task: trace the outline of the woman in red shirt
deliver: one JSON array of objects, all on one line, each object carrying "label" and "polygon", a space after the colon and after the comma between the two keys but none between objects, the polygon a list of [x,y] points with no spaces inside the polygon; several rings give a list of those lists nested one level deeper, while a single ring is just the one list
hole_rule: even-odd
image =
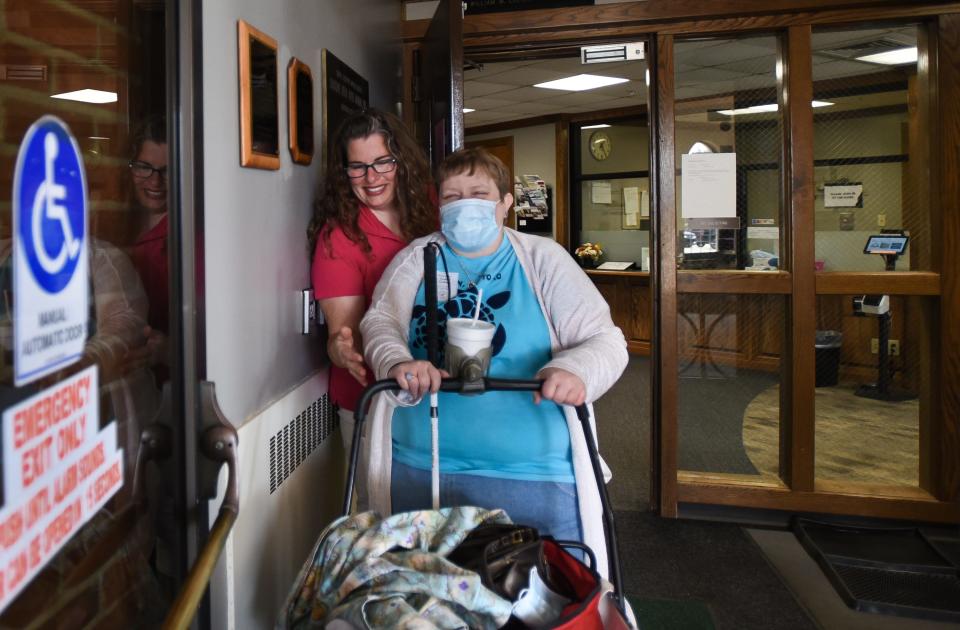
[{"label": "woman in red shirt", "polygon": [[399,118],[389,113],[373,109],[368,109],[345,120],[335,136],[335,148],[328,165],[323,196],[317,201],[308,231],[310,249],[313,253],[311,273],[314,292],[328,326],[327,352],[331,362],[329,392],[334,403],[338,405],[345,449],[350,447],[353,430],[353,410],[371,372],[363,362],[359,323],[371,301],[373,291],[390,259],[413,239],[434,232],[438,226],[438,209],[429,192],[432,188],[430,170],[424,154]]}]

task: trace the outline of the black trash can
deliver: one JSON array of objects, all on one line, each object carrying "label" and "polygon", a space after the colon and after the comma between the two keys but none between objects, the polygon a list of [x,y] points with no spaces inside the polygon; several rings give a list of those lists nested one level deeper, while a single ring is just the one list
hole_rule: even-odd
[{"label": "black trash can", "polygon": [[840,358],[842,339],[842,332],[829,330],[816,330],[815,350],[816,378],[815,383],[816,387],[835,386],[838,382]]}]

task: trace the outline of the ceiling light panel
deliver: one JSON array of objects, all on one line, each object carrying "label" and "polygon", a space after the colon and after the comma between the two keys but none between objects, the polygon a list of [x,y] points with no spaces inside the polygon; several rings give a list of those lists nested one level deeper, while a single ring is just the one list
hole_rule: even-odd
[{"label": "ceiling light panel", "polygon": [[112,103],[117,101],[117,93],[93,89],[82,89],[80,90],[52,95],[52,98],[98,104]]},{"label": "ceiling light panel", "polygon": [[857,57],[857,61],[886,65],[897,65],[916,64],[918,57],[918,51],[917,47],[908,47]]},{"label": "ceiling light panel", "polygon": [[573,76],[542,83],[534,84],[534,87],[548,89],[570,91],[585,91],[607,86],[628,82],[629,79],[622,78],[588,74],[581,74]]}]

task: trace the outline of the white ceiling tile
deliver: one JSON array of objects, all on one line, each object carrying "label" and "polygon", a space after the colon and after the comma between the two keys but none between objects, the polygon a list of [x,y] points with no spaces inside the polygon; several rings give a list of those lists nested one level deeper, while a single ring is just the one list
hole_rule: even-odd
[{"label": "white ceiling tile", "polygon": [[718,40],[715,45],[706,47],[700,46],[688,49],[684,42],[678,42],[675,49],[675,59],[677,63],[698,65],[704,67],[710,67],[747,59],[762,57],[776,58],[777,50],[776,38],[770,37],[741,39],[732,44],[729,40]]},{"label": "white ceiling tile", "polygon": [[766,77],[772,84],[776,82],[776,58],[767,56],[762,56],[735,61],[724,64],[720,64],[710,67],[711,70],[723,70],[741,73],[751,75],[758,75]]},{"label": "white ceiling tile", "polygon": [[475,81],[465,81],[465,96],[468,98],[472,96],[482,96],[515,90],[516,86],[504,83],[499,83],[488,81],[477,80]]},{"label": "white ceiling tile", "polygon": [[813,67],[812,76],[815,81],[821,80],[866,75],[890,71],[890,66],[885,66],[854,61],[833,60],[829,62],[817,64]]},{"label": "white ceiling tile", "polygon": [[464,107],[480,110],[488,110],[509,107],[518,101],[510,99],[503,99],[491,97],[477,97],[475,98],[465,98],[464,103]]},{"label": "white ceiling tile", "polygon": [[729,89],[738,79],[748,76],[744,73],[736,72],[725,70],[701,68],[701,69],[678,73],[676,80],[677,86],[689,86],[703,84],[709,84],[722,86],[722,89]]}]

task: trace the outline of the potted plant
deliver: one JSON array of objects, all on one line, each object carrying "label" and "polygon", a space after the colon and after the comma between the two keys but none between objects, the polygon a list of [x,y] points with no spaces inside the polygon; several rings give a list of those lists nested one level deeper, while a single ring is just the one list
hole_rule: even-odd
[{"label": "potted plant", "polygon": [[586,268],[593,268],[598,265],[603,253],[602,247],[600,243],[596,243],[586,242],[578,247],[575,251],[575,255],[580,265]]}]

